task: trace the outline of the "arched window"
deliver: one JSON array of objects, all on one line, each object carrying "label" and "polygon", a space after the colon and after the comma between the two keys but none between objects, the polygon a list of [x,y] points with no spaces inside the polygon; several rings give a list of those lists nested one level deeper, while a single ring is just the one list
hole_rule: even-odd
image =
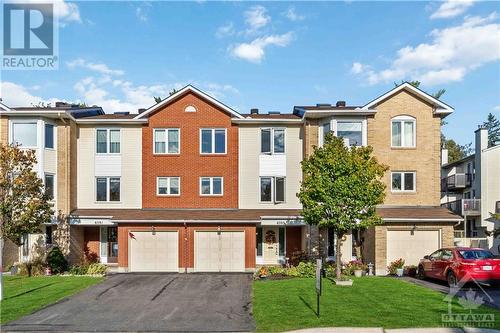
[{"label": "arched window", "polygon": [[410,116],[398,116],[391,119],[391,147],[416,147],[416,119]]},{"label": "arched window", "polygon": [[191,105],[189,105],[185,108],[185,112],[195,112],[197,111],[195,107]]}]

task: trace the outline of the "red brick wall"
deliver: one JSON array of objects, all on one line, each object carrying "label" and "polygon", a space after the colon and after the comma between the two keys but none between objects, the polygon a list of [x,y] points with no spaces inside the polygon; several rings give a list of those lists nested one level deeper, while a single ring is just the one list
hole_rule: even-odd
[{"label": "red brick wall", "polygon": [[[142,139],[143,143],[143,170],[142,187],[143,208],[238,208],[238,127],[231,124],[230,115],[192,93],[188,93],[150,116],[148,126],[143,127]],[[180,128],[180,155],[153,155],[153,128]],[[200,128],[227,128],[227,155],[200,155]],[[223,197],[212,197],[200,196],[199,180],[200,176],[222,176],[224,184]],[[156,195],[156,176],[180,176],[180,196],[167,197]],[[196,106],[197,112],[188,113],[183,110],[189,105]]]},{"label": "red brick wall", "polygon": [[300,226],[287,226],[286,229],[286,252],[288,257],[291,257],[295,252],[300,251],[301,251],[301,247],[302,235],[301,230],[302,230]]},{"label": "red brick wall", "polygon": [[99,227],[84,227],[84,253],[86,260],[93,261],[100,258],[100,236]]}]

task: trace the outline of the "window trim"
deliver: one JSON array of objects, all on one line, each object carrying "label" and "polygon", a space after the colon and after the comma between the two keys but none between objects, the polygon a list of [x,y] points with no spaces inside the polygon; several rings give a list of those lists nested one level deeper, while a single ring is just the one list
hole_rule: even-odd
[{"label": "window trim", "polygon": [[[259,193],[258,191],[259,199],[259,203],[268,204],[281,204],[286,203],[286,176],[259,176]],[[262,179],[264,178],[270,178],[271,180],[271,200],[269,201],[262,201],[262,197],[261,193],[262,189]],[[278,179],[279,178],[284,180],[284,187],[283,191],[284,195],[283,201],[277,201],[276,198],[276,179]]]},{"label": "window trim", "polygon": [[[156,195],[160,197],[180,197],[181,193],[181,177],[179,176],[157,176],[156,179]],[[167,189],[169,193],[170,191],[170,179],[175,178],[179,179],[178,180],[179,185],[178,188],[179,189],[178,194],[169,194],[171,193],[161,194],[159,192],[159,179],[162,178],[166,178],[167,180]]]},{"label": "window trim", "polygon": [[[391,171],[390,184],[391,182],[391,192],[394,193],[416,193],[416,171]],[[405,185],[405,182],[404,175],[409,173],[413,174],[413,189],[411,190],[406,190],[404,189]],[[393,182],[392,180],[393,174],[401,174],[401,190],[394,189],[393,186]]]},{"label": "window trim", "polygon": [[[118,204],[122,203],[122,177],[120,176],[95,176],[94,179],[94,188],[95,188],[94,192],[94,197],[95,203],[100,204]],[[110,179],[113,178],[117,178],[120,180],[119,195],[120,197],[118,201],[111,201],[110,198],[111,194],[110,189]],[[105,201],[101,201],[97,200],[97,179],[99,179],[100,178],[105,178],[106,180],[106,199]]]},{"label": "window trim", "polygon": [[[116,156],[121,155],[122,149],[122,130],[121,128],[113,127],[107,127],[105,128],[101,127],[97,127],[95,130],[95,154],[98,155],[111,155]],[[119,131],[119,135],[120,151],[117,153],[111,153],[111,142],[110,131],[113,131],[111,130],[118,131]],[[106,152],[102,153],[97,151],[97,147],[98,143],[97,139],[98,137],[98,131],[101,130],[106,130],[106,140],[107,138],[106,146]]]},{"label": "window trim", "polygon": [[[286,147],[286,142],[287,134],[286,127],[261,127],[260,130],[260,138],[259,136],[260,142],[260,155],[285,155],[287,150]],[[274,137],[275,130],[282,130],[284,133],[284,148],[283,152],[275,152]],[[268,130],[271,132],[270,139],[270,151],[268,152],[262,152],[262,134],[263,130]]]},{"label": "window trim", "polygon": [[[416,138],[417,127],[416,122],[417,124],[416,118],[411,116],[405,115],[399,115],[401,116],[396,116],[392,118],[391,117],[390,127],[391,133],[390,138],[390,142],[391,148],[400,149],[411,149],[416,148],[417,145]],[[404,123],[407,122],[411,122],[409,121],[413,122],[413,144],[412,146],[408,145],[404,145]],[[399,146],[394,146],[393,143],[393,122],[397,122],[401,124],[401,145]]]},{"label": "window trim", "polygon": [[[220,197],[224,195],[224,178],[221,176],[200,176],[199,179],[199,195],[202,196],[216,197]],[[220,178],[221,180],[221,193],[219,194],[214,194],[213,191],[213,182],[215,178]],[[211,193],[207,194],[202,193],[202,179],[209,179],[210,183],[210,192]]]},{"label": "window trim", "polygon": [[[227,128],[200,128],[199,131],[199,149],[200,155],[227,155]],[[225,151],[222,153],[216,153],[215,150],[215,131],[217,130],[224,130],[225,142]],[[202,134],[203,130],[211,130],[212,150],[212,152],[208,153],[202,151]]]},{"label": "window trim", "polygon": [[[164,128],[153,128],[153,133],[152,137],[153,143],[153,155],[180,155],[181,153],[181,129],[179,128],[170,127],[166,127]],[[177,130],[178,132],[178,151],[174,153],[169,153],[168,150],[168,146],[169,142],[168,133],[169,130]],[[165,142],[165,152],[163,153],[156,152],[156,146],[155,135],[157,130],[166,131]]]}]

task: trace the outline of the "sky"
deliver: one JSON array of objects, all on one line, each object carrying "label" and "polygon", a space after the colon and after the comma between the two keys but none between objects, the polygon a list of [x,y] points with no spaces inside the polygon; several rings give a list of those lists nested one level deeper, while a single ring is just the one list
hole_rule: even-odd
[{"label": "sky", "polygon": [[208,1],[186,2],[104,2],[98,1],[70,2],[59,0],[54,8],[59,20],[59,69],[50,71],[1,71],[0,95],[4,103],[11,107],[59,101],[78,102],[102,106],[107,113],[122,111],[137,112],[137,108],[146,108],[154,104],[153,96],[167,97],[170,90],[192,84],[242,113],[249,113],[250,108],[259,108],[260,112],[277,111],[289,114],[295,105],[310,105],[346,100],[348,105],[363,105],[394,87],[394,83],[403,80],[420,80],[422,90],[433,93],[442,88],[447,92],[440,99],[456,109],[442,129],[446,136],[462,144],[473,141],[474,130],[492,113],[500,117],[500,3],[471,1],[420,2],[244,2],[216,2]]}]

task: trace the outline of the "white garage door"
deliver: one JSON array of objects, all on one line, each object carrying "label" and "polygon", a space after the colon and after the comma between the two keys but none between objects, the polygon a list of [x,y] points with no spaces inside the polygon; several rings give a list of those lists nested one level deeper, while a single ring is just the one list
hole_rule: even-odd
[{"label": "white garage door", "polygon": [[137,272],[178,272],[178,231],[132,231],[131,233],[129,250],[130,264],[130,271]]},{"label": "white garage door", "polygon": [[440,248],[440,232],[437,230],[417,230],[413,231],[407,230],[387,230],[387,265],[396,260],[402,257],[405,261],[405,265],[417,265],[422,258]]},{"label": "white garage door", "polygon": [[245,235],[243,231],[225,231],[221,232],[213,231],[195,231],[195,270],[199,272],[243,272],[245,269]]}]

